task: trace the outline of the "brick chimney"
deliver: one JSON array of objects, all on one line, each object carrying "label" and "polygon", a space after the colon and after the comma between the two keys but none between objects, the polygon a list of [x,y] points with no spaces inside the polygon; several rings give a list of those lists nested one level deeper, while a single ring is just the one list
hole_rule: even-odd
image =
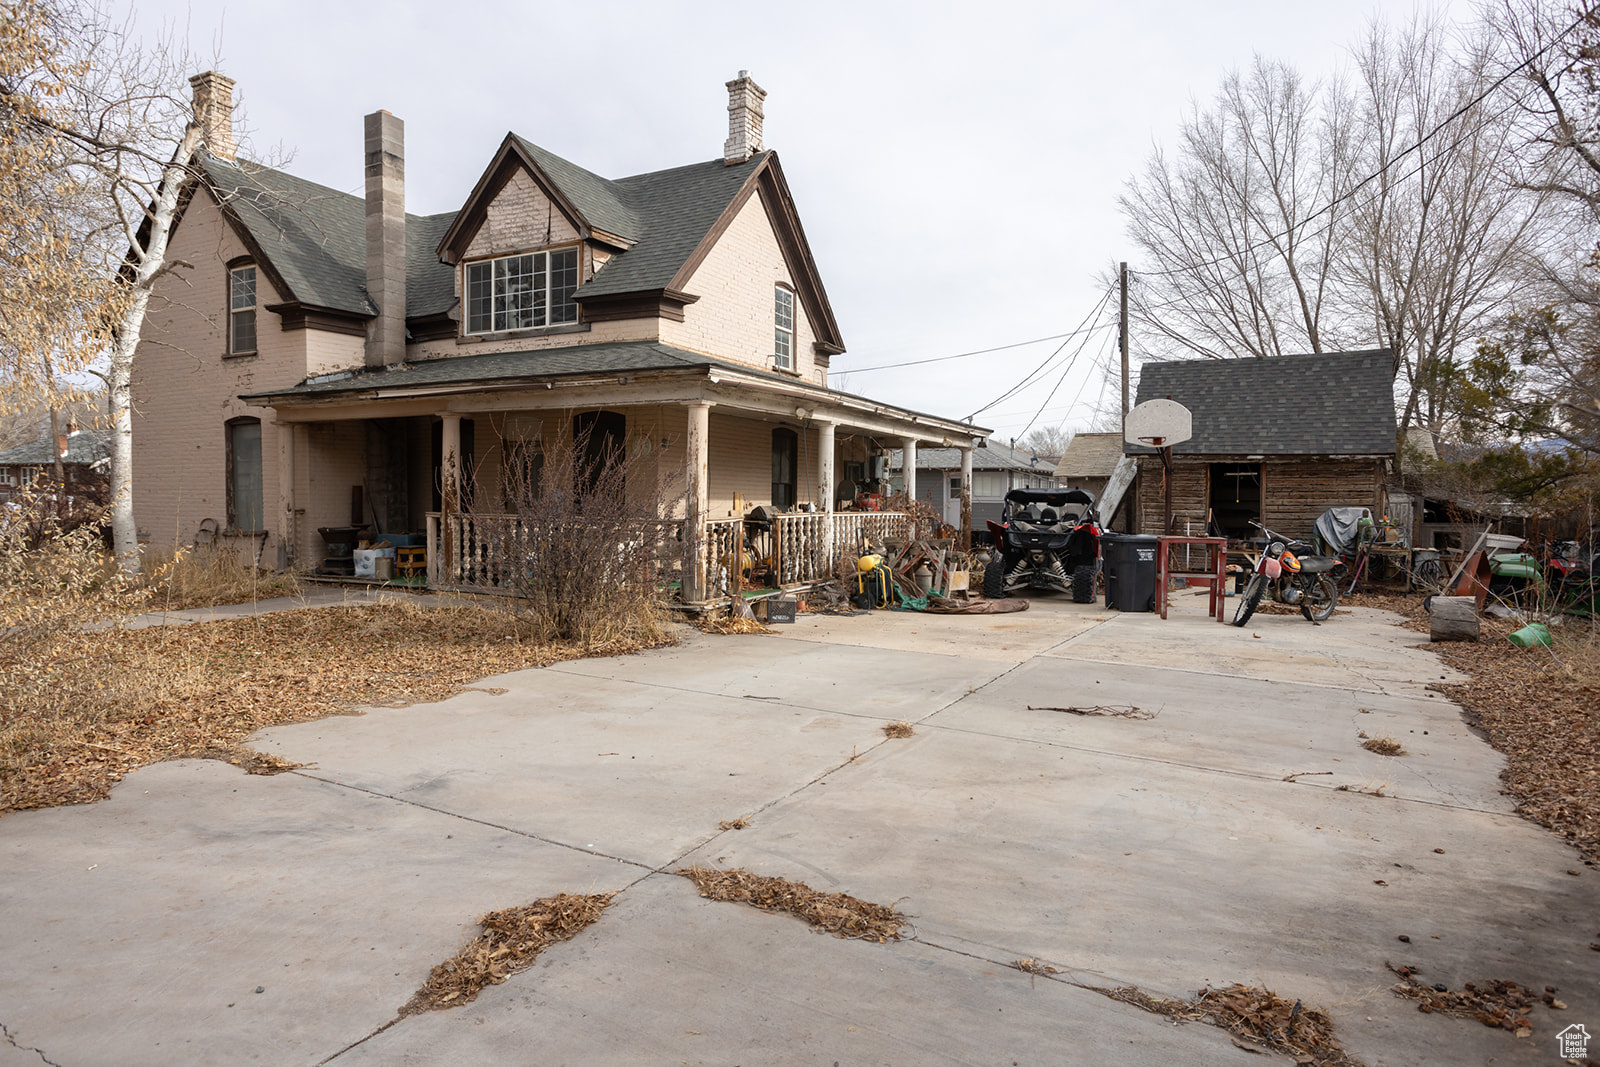
[{"label": "brick chimney", "polygon": [[743,163],[762,150],[763,104],[766,92],[751,79],[748,70],[741,70],[737,79],[725,83],[729,93],[729,136],[724,146],[724,164],[731,165]]},{"label": "brick chimney", "polygon": [[204,146],[212,155],[228,161],[236,160],[237,144],[232,128],[233,94],[234,80],[216,71],[208,71],[189,78],[193,93],[193,108],[195,119],[202,129]]},{"label": "brick chimney", "polygon": [[406,246],[404,180],[404,122],[386,111],[379,111],[364,118],[365,150],[365,200],[367,292],[379,312],[369,325],[365,350],[365,365],[372,368],[401,365],[406,358]]}]

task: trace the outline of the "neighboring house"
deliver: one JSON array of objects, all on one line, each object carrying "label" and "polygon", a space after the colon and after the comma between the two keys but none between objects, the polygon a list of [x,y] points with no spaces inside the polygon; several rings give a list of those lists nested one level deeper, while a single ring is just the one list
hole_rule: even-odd
[{"label": "neighboring house", "polygon": [[136,362],[135,501],[141,536],[184,543],[207,518],[266,562],[307,569],[324,553],[317,528],[363,522],[386,533],[431,531],[470,500],[485,508],[499,499],[503,460],[572,437],[575,427],[647,461],[647,473],[680,480],[676,515],[687,523],[686,552],[698,553],[706,523],[763,504],[828,512],[853,496],[881,442],[968,444],[985,430],[829,389],[828,364],[845,347],[779,160],[761,144],[763,91],[745,73],[728,84],[730,133],[721,157],[614,181],[508,133],[459,210],[425,217],[405,213],[403,123],[385,111],[365,117],[365,199],[232,158],[232,81],[212,71],[192,79],[205,134],[204,175],[185,205],[168,256],[193,268],[158,285]]},{"label": "neighboring house", "polygon": [[[1102,495],[1117,463],[1123,456],[1123,441],[1121,433],[1077,433],[1054,468],[1053,474],[1058,484],[1086,490],[1097,500],[1097,512]],[[1133,504],[1132,497],[1125,495],[1114,516],[1099,513],[1099,518],[1106,527],[1124,531],[1128,530]]]},{"label": "neighboring house", "polygon": [[31,444],[0,451],[0,499],[6,499],[29,487],[54,485],[56,458],[60,456],[69,497],[96,494],[103,486],[109,463],[109,440],[103,431],[74,429],[57,437],[54,442],[47,436]]},{"label": "neighboring house", "polygon": [[[1174,447],[1173,498],[1174,533],[1213,531],[1235,538],[1253,536],[1250,520],[1260,521],[1280,533],[1309,539],[1315,519],[1330,506],[1360,506],[1383,512],[1385,476],[1396,454],[1396,433],[1391,354],[1388,349],[1315,355],[1146,363],[1141,371],[1137,401],[1168,397],[1191,410],[1194,436]],[[1126,445],[1126,452],[1139,456],[1137,525],[1142,533],[1159,533],[1163,514],[1162,464],[1152,449]]]},{"label": "neighboring house", "polygon": [[[982,442],[971,451],[972,492],[971,531],[987,539],[987,520],[1000,520],[1004,497],[1011,489],[1052,487],[1055,483],[1049,464],[1030,450],[1015,448],[991,439]],[[916,479],[916,497],[931,507],[951,526],[960,528],[962,460],[962,450],[955,448],[918,449],[915,455]],[[897,450],[889,454],[889,474],[896,491],[903,491],[903,454]]]}]

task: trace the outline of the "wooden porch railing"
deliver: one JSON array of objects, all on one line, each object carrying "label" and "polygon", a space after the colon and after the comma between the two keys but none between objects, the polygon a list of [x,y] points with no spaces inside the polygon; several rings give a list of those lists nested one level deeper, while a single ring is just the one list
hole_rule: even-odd
[{"label": "wooden porch railing", "polygon": [[[517,595],[518,568],[525,568],[548,537],[584,536],[585,521],[538,522],[507,514],[427,514],[427,578],[431,587]],[[773,524],[771,553],[780,585],[792,586],[831,579],[840,554],[858,554],[870,543],[904,540],[909,535],[910,516],[893,512],[850,512],[833,514],[805,513],[778,516]],[[697,584],[708,602],[740,594],[744,567],[756,563],[746,546],[745,523],[739,519],[708,520]],[[649,544],[662,583],[683,577],[682,520],[632,522],[623,540],[643,550]],[[663,553],[662,544],[673,546]]]}]

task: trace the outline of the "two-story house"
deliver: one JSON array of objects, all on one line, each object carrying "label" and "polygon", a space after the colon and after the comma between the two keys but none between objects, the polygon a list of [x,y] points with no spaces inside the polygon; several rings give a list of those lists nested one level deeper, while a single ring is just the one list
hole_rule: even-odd
[{"label": "two-story house", "polygon": [[618,179],[606,179],[509,133],[458,211],[423,217],[405,212],[403,122],[384,111],[365,118],[365,197],[346,194],[234,158],[231,80],[211,71],[192,79],[205,144],[200,171],[171,240],[170,259],[191,267],[158,285],[136,361],[135,502],[140,531],[155,545],[184,544],[207,518],[266,565],[306,568],[323,553],[317,529],[366,522],[370,532],[437,531],[467,500],[492,501],[506,456],[580,429],[682,478],[675,516],[685,522],[685,596],[700,595],[706,525],[757,503],[827,515],[852,497],[873,456],[923,443],[959,449],[968,457],[983,429],[828,388],[829,361],[845,347],[777,154],[762,147],[763,91],[745,72],[728,84],[729,135],[720,158]]}]

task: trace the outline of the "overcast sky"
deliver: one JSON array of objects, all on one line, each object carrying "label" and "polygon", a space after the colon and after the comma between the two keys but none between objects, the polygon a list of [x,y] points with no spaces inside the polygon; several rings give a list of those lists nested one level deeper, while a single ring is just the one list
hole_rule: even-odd
[{"label": "overcast sky", "polygon": [[[170,30],[233,78],[256,155],[281,146],[299,176],[353,193],[362,191],[362,115],[385,108],[405,120],[408,211],[425,214],[459,208],[508,129],[608,178],[720,157],[727,124],[725,82],[746,68],[766,91],[766,146],[778,151],[849,351],[833,359],[834,386],[943,416],[963,418],[1007,390],[1053,352],[1059,340],[924,366],[875,371],[864,369],[1066,334],[1082,323],[1106,291],[1099,277],[1131,254],[1115,201],[1124,181],[1171,132],[1193,98],[1208,102],[1223,74],[1259,54],[1292,62],[1309,78],[1330,75],[1369,17],[1408,18],[1411,3],[1309,4],[1262,0],[1010,4],[829,2],[794,5],[711,3],[492,3],[395,0],[359,5],[330,0],[233,3],[138,0],[130,9],[143,36]],[[1004,440],[1032,420],[1086,429],[1104,387],[1095,361],[1114,358],[1112,306],[1067,377],[1057,373],[975,418]],[[1465,18],[1467,0],[1443,8]]]}]

